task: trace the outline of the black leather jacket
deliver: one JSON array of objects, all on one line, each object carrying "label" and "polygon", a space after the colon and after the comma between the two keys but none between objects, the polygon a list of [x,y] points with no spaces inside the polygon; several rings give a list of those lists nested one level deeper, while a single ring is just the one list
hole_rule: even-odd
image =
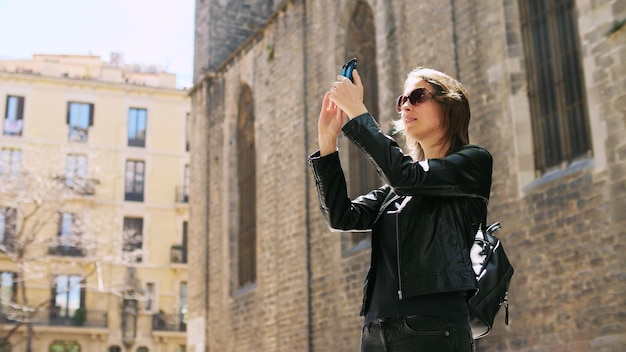
[{"label": "black leather jacket", "polygon": [[[441,159],[429,159],[426,167],[404,155],[394,140],[384,135],[372,117],[367,113],[350,120],[343,128],[343,133],[368,156],[386,182],[383,186],[351,201],[348,197],[345,179],[339,160],[337,152],[324,157],[319,157],[319,151],[309,157],[318,193],[321,210],[331,229],[343,231],[371,229],[388,204],[400,196],[411,196],[410,200],[397,215],[396,233],[398,246],[398,270],[399,282],[398,293],[400,298],[441,292],[462,291],[475,291],[476,282],[469,255],[469,250],[478,227],[485,222],[487,205],[492,181],[492,158],[488,151],[478,146],[468,145]],[[365,279],[363,314],[369,292]]]}]

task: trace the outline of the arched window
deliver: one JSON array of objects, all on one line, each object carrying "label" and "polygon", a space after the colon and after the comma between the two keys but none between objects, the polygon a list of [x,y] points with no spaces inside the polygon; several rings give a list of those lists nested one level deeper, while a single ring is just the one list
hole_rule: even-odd
[{"label": "arched window", "polygon": [[108,350],[108,352],[122,352],[122,350],[120,346],[114,345],[115,346],[110,346]]},{"label": "arched window", "polygon": [[254,105],[252,92],[249,86],[244,85],[239,96],[236,138],[237,148],[237,172],[239,215],[237,246],[238,283],[239,288],[252,284],[256,281],[256,163],[255,134],[255,126]]},{"label": "arched window", "polygon": [[[351,16],[347,33],[347,58],[355,57],[359,59],[357,68],[364,86],[364,102],[371,115],[378,120],[379,113],[378,100],[378,83],[376,63],[376,50],[374,16],[371,8],[365,1],[359,1],[356,6]],[[370,161],[352,143],[348,143],[349,163],[347,173],[347,179],[349,194],[352,198],[368,192],[380,186],[382,183]],[[370,235],[360,232],[351,234],[343,243],[344,250],[352,247]]]},{"label": "arched window", "polygon": [[136,352],[149,352],[149,349],[147,347],[143,346],[138,348],[137,348]]}]

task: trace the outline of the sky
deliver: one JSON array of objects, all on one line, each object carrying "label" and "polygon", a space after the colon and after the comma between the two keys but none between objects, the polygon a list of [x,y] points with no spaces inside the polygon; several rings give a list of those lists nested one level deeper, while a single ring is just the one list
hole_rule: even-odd
[{"label": "sky", "polygon": [[195,0],[0,0],[0,59],[31,59],[33,54],[53,54],[98,55],[102,61],[109,62],[112,51],[122,53],[126,64],[157,65],[168,72],[177,74],[177,86],[180,88],[192,86],[194,21]]}]

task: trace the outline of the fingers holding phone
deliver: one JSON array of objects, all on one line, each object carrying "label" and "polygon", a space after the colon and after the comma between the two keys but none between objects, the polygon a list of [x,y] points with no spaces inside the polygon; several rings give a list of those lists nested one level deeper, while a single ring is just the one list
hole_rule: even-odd
[{"label": "fingers holding phone", "polygon": [[352,59],[345,63],[342,67],[340,75],[345,77],[349,79],[353,82],[354,82],[353,77],[353,71],[356,69],[357,65],[357,58],[352,58]]},{"label": "fingers holding phone", "polygon": [[331,95],[331,100],[351,119],[367,111],[363,103],[363,88],[361,80],[357,70],[356,69],[357,60],[355,57],[343,65],[337,81],[333,83],[330,91]]}]

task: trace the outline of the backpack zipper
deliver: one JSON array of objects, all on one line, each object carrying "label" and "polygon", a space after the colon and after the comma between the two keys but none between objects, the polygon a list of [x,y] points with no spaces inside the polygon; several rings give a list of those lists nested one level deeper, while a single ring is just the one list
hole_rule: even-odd
[{"label": "backpack zipper", "polygon": [[505,294],[503,303],[505,307],[505,325],[509,326],[509,313],[508,294],[508,290]]}]

